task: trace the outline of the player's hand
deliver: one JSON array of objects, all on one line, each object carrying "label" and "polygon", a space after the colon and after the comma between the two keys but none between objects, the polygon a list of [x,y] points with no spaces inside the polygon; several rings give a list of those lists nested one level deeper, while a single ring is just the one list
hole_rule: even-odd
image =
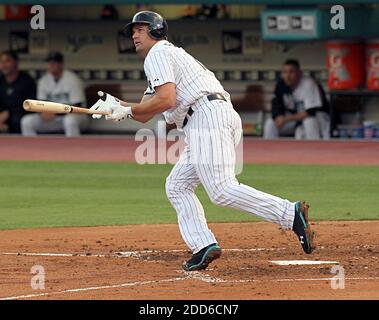
[{"label": "player's hand", "polygon": [[0,111],[0,123],[4,123],[8,120],[9,116],[10,115],[8,111]]},{"label": "player's hand", "polygon": [[280,115],[281,116],[277,116],[274,121],[276,126],[279,130],[282,129],[282,128],[284,125],[286,121],[285,117]]},{"label": "player's hand", "polygon": [[119,121],[123,121],[127,119],[133,118],[131,107],[122,107],[122,106],[113,109],[111,114],[105,116],[106,120],[111,120],[119,122]]},{"label": "player's hand", "polygon": [[[109,94],[102,91],[98,91],[99,100],[89,109],[92,110],[102,111],[106,112],[111,113],[116,109],[119,108],[123,108],[121,105],[120,100]],[[97,119],[99,119],[103,116],[98,114],[94,114],[93,113],[92,118]]]}]

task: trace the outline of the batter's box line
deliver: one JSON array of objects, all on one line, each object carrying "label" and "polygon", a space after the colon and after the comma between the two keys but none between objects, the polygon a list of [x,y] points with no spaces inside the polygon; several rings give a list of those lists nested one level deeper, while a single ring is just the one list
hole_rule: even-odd
[{"label": "batter's box line", "polygon": [[[197,271],[193,271],[189,272],[181,270],[177,270],[178,273],[183,274],[189,279],[199,280],[204,282],[211,283],[241,283],[264,282],[280,282],[303,281],[331,281],[336,279],[332,277],[324,278],[295,278],[273,279],[249,279],[231,280],[214,277],[208,274]],[[346,277],[345,280],[379,280],[379,277]]]},{"label": "batter's box line", "polygon": [[[84,288],[68,289],[60,291],[43,293],[35,294],[23,295],[0,298],[0,300],[14,300],[27,299],[50,296],[72,293],[101,290],[112,289],[142,285],[154,284],[167,283],[188,280],[198,280],[207,283],[237,283],[260,282],[279,282],[302,281],[329,281],[334,278],[317,278],[295,279],[275,279],[261,280],[257,279],[237,280],[227,280],[215,277],[210,276],[209,274],[198,272],[199,271],[188,272],[181,270],[176,271],[184,276],[183,277],[179,277],[167,279],[142,281],[115,285],[111,285],[91,287]],[[355,277],[357,278],[346,278],[346,280],[379,280],[379,277],[367,277],[361,278]]]},{"label": "batter's box line", "polygon": [[[141,258],[143,254],[166,253],[180,253],[189,252],[188,250],[182,249],[160,250],[156,250],[147,250],[125,251],[116,252],[111,254],[103,254],[81,253],[44,253],[22,252],[24,253],[16,252],[0,252],[0,255],[19,256],[25,256],[66,257],[95,257],[99,258],[106,257],[108,258],[111,257],[130,258],[128,257],[137,258]],[[289,248],[228,248],[224,249],[221,249],[225,252],[249,252],[272,251],[283,251],[291,249]],[[319,246],[316,250],[322,250],[331,248],[334,249],[334,247]],[[347,247],[342,247],[346,249],[352,248],[359,249],[363,248],[361,246],[351,246]],[[367,245],[363,247],[366,248],[376,248],[376,245]]]},{"label": "batter's box line", "polygon": [[62,294],[73,293],[101,290],[112,289],[142,285],[156,284],[172,282],[187,280],[187,278],[183,277],[174,278],[158,280],[153,280],[143,281],[113,285],[109,285],[90,287],[84,288],[68,289],[60,291],[35,294],[23,295],[15,296],[0,298],[0,300],[15,300],[35,298],[47,296],[60,295]]},{"label": "batter's box line", "polygon": [[[101,257],[109,257],[130,258],[128,257],[141,258],[143,254],[147,254],[176,253],[188,253],[188,250],[180,249],[174,249],[172,250],[152,250],[130,251],[126,251],[116,252],[112,254],[103,254],[81,253],[49,253],[27,252],[22,252],[17,253],[13,252],[0,252],[0,255],[9,256],[26,256],[49,257]],[[224,252],[246,252],[269,251],[280,251],[287,250],[287,248],[258,248],[236,249],[233,248],[229,249],[223,249]]]},{"label": "batter's box line", "polygon": [[68,289],[60,291],[55,292],[51,292],[36,294],[23,295],[7,297],[0,298],[0,300],[14,300],[35,298],[42,297],[72,293],[91,291],[122,288],[141,285],[156,284],[172,282],[187,280],[191,279],[200,280],[207,283],[218,281],[224,281],[210,276],[206,274],[202,275],[200,272],[196,272],[188,273],[184,271],[182,272],[179,270],[178,272],[182,274],[184,277],[169,278],[171,279],[155,280],[143,281],[113,285],[100,286],[83,288],[72,289]]}]

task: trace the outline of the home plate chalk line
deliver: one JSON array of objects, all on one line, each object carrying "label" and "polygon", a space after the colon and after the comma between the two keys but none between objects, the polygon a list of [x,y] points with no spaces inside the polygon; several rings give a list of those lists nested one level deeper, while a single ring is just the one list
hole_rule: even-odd
[{"label": "home plate chalk line", "polygon": [[[140,258],[142,254],[155,253],[167,253],[184,252],[188,252],[185,250],[145,250],[143,251],[138,251],[118,252],[111,254],[83,254],[61,253],[31,253],[27,252],[23,253],[12,253],[0,252],[0,255],[21,256],[28,256],[51,257],[117,257],[124,258],[131,257]],[[340,264],[336,261],[307,260],[270,260],[270,262],[274,264],[283,266],[298,265],[310,265],[333,264]],[[224,249],[224,251],[240,252],[257,251],[275,251],[284,250],[284,248],[252,248],[248,249]]]},{"label": "home plate chalk line", "polygon": [[312,260],[271,260],[270,262],[274,264],[287,266],[292,265],[311,265],[330,264],[339,264],[339,262],[335,261],[330,261]]},{"label": "home plate chalk line", "polygon": [[[176,253],[189,252],[188,250],[182,249],[173,249],[169,250],[165,249],[153,249],[151,250],[123,251],[105,254],[81,253],[53,253],[31,252],[0,252],[0,256],[2,255],[17,256],[35,256],[58,257],[119,257],[123,258],[134,257],[139,258],[142,254],[157,253]],[[249,252],[272,251],[284,251],[289,249],[287,248],[229,248],[221,249],[225,252]],[[375,245],[367,245],[362,248],[375,248]],[[318,250],[325,249],[325,247],[321,246],[317,248]],[[356,246],[352,248],[360,249],[360,246]]]},{"label": "home plate chalk line", "polygon": [[[82,288],[66,289],[66,290],[51,292],[14,296],[0,298],[0,300],[10,300],[27,299],[71,293],[105,290],[108,289],[114,289],[152,284],[167,283],[188,280],[197,280],[208,283],[238,283],[261,282],[280,282],[303,281],[330,281],[335,278],[326,278],[282,279],[258,280],[260,279],[234,280],[226,280],[219,278],[213,277],[208,274],[196,271],[192,272],[188,272],[181,270],[177,270],[177,273],[184,275],[179,277],[157,280],[152,280],[133,282],[111,285],[97,286]],[[379,280],[379,277],[358,277],[356,278],[345,278],[345,280]]]},{"label": "home plate chalk line", "polygon": [[[50,253],[28,252],[0,252],[0,255],[19,256],[35,256],[58,257],[122,257],[138,257],[144,254],[155,253],[174,253],[189,252],[188,250],[180,249],[166,250],[162,250],[156,249],[158,250],[145,250],[129,251],[115,252],[111,254],[73,253]],[[286,248],[256,248],[238,249],[232,248],[230,249],[223,249],[223,251],[230,252],[245,252],[268,251],[279,251],[286,250]]]}]

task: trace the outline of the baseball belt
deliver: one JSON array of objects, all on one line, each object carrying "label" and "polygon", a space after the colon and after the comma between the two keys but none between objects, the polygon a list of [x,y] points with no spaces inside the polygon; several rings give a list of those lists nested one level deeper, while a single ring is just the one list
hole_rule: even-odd
[{"label": "baseball belt", "polygon": [[[218,94],[213,94],[207,95],[207,99],[210,101],[217,100],[222,100],[226,102],[227,102],[226,98],[222,95],[217,93]],[[189,119],[192,115],[194,111],[192,108],[193,107],[189,107],[188,111],[183,122],[183,128],[185,127]]]}]

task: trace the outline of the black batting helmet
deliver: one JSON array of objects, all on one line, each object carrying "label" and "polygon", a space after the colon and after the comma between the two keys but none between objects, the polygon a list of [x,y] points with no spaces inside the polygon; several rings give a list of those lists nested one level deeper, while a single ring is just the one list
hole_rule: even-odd
[{"label": "black batting helmet", "polygon": [[150,36],[154,39],[158,40],[163,39],[167,37],[168,26],[166,20],[162,16],[155,12],[151,11],[141,11],[134,15],[132,21],[125,26],[122,31],[126,36],[131,37],[132,35],[132,29],[133,25],[138,24],[148,24],[148,32]]}]

